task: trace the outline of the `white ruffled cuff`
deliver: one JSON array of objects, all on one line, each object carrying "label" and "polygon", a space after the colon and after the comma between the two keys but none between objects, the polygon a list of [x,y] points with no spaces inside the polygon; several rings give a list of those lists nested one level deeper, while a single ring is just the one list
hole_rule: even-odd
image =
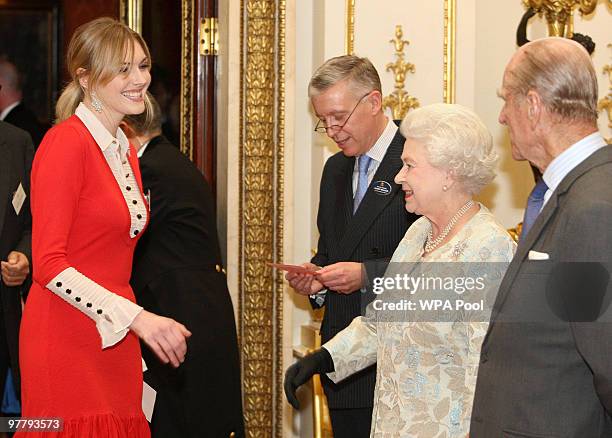
[{"label": "white ruffled cuff", "polygon": [[142,308],[133,302],[106,289],[79,272],[75,268],[69,267],[60,273],[45,286],[57,295],[92,319],[101,337],[103,349],[114,345],[123,339],[127,333],[131,324]]}]

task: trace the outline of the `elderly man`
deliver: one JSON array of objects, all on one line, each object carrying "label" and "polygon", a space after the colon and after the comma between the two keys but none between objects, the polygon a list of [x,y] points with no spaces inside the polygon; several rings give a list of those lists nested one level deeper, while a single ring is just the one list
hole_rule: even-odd
[{"label": "elderly man", "polygon": [[1,270],[0,295],[0,395],[4,394],[5,381],[8,367],[11,368],[17,394],[19,396],[20,382],[18,351],[19,329],[21,315],[21,293],[27,293],[21,289],[30,271],[31,249],[31,219],[29,195],[30,173],[33,156],[33,147],[31,138],[26,132],[0,120],[0,266]]},{"label": "elderly man", "polygon": [[[332,58],[317,69],[309,83],[309,94],[314,111],[318,119],[315,131],[327,134],[341,150],[326,162],[320,185],[320,200],[317,222],[320,236],[316,255],[305,266],[316,271],[316,275],[287,274],[287,279],[297,292],[310,296],[313,307],[326,307],[321,329],[322,341],[326,342],[358,316],[367,303],[362,303],[362,294],[358,292],[362,284],[362,262],[371,259],[389,259],[411,223],[417,216],[406,213],[402,189],[393,180],[402,165],[400,157],[405,139],[398,131],[397,125],[383,114],[381,84],[377,71],[368,59],[349,55]],[[335,438],[369,437],[375,381],[375,368],[370,368],[335,385],[324,375],[322,380],[329,408]],[[313,362],[321,358],[315,355],[302,360],[288,371],[286,382],[294,388],[304,382],[294,380],[300,367],[312,368]],[[297,401],[290,398],[291,403],[297,408]]]},{"label": "elderly man", "polygon": [[575,438],[612,436],[612,328],[609,304],[611,291],[609,274],[612,263],[612,150],[597,131],[597,79],[591,60],[585,49],[576,42],[561,38],[544,38],[521,47],[512,58],[505,71],[500,97],[505,101],[499,121],[508,126],[513,158],[517,160],[527,160],[542,172],[543,178],[530,195],[523,226],[527,228],[500,287],[488,332],[483,342],[470,433],[470,438],[513,437],[560,437]]}]

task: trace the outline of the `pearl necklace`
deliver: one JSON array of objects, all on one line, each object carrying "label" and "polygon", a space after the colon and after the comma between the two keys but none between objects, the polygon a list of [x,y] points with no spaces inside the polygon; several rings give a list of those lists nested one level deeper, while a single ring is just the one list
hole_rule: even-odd
[{"label": "pearl necklace", "polygon": [[433,224],[428,233],[427,238],[424,249],[425,253],[429,253],[436,249],[448,235],[453,228],[461,217],[466,214],[469,209],[474,205],[474,201],[470,199],[467,203],[462,206],[450,220],[446,226],[440,234],[434,239],[433,236]]}]

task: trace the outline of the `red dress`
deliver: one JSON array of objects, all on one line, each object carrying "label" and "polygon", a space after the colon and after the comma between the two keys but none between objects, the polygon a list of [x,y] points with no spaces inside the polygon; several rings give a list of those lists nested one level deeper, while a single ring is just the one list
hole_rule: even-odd
[{"label": "red dress", "polygon": [[[142,410],[142,369],[139,341],[131,331],[112,347],[102,349],[100,336],[92,319],[45,287],[63,270],[72,267],[110,291],[135,302],[134,295],[129,283],[133,253],[137,238],[130,238],[130,213],[120,188],[101,150],[81,120],[76,115],[49,130],[38,150],[32,169],[33,257],[33,282],[23,314],[20,337],[20,362],[22,373],[23,417],[58,417],[64,420],[63,433],[28,432],[23,438],[46,437],[148,438],[151,434]],[[138,199],[142,199],[142,189],[136,151],[130,146],[129,162],[138,183]]]}]

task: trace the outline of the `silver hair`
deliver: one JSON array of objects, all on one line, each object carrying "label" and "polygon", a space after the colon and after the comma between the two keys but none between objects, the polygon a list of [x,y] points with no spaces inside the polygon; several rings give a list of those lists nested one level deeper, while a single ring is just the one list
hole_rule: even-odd
[{"label": "silver hair", "polygon": [[533,41],[522,47],[516,55],[517,59],[515,65],[508,69],[507,89],[514,95],[524,97],[530,90],[534,90],[540,95],[545,106],[550,113],[558,115],[563,121],[582,120],[596,123],[598,118],[597,107],[598,88],[597,77],[592,61],[585,48],[578,43],[565,38],[555,37],[550,37]]},{"label": "silver hair", "polygon": [[494,179],[498,155],[493,149],[492,136],[480,118],[472,110],[457,104],[443,104],[439,103],[416,109],[408,113],[401,123],[400,130],[403,136],[420,142],[425,148],[431,166],[451,172],[453,179],[462,186],[465,191],[471,195],[477,194]]},{"label": "silver hair", "polygon": [[339,82],[348,80],[351,87],[351,91],[357,95],[373,91],[377,91],[382,92],[381,82],[377,71],[369,59],[360,57],[353,55],[344,55],[329,59],[316,70],[311,79],[309,85],[308,90],[309,98],[317,95]]}]

